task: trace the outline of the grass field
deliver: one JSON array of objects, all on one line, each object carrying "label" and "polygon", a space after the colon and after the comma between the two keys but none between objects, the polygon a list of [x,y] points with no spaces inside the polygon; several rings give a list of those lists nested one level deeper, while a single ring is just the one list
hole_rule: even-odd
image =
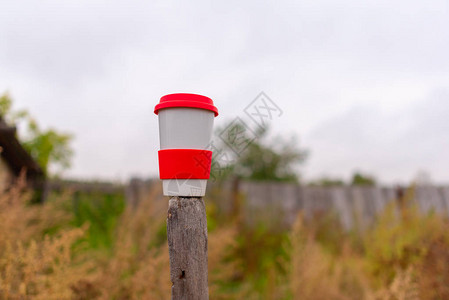
[{"label": "grass field", "polygon": [[[248,228],[242,225],[241,216],[223,216],[210,202],[207,206],[209,234],[209,286],[211,299],[449,299],[449,221],[434,214],[418,215],[413,206],[408,206],[400,211],[388,206],[374,226],[365,232],[344,232],[332,215],[321,216],[306,224],[300,214],[291,230],[279,232],[263,226]],[[125,207],[123,196],[86,195],[69,193],[54,195],[43,205],[27,205],[28,196],[17,187],[0,197],[0,299],[169,299],[170,290],[168,254],[165,226],[167,201],[155,201],[158,192],[134,209]],[[407,194],[414,193],[411,187]]]}]

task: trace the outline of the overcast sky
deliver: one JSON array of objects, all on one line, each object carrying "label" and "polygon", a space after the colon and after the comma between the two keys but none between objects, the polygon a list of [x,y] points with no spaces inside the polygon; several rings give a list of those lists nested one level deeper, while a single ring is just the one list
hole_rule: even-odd
[{"label": "overcast sky", "polygon": [[322,176],[349,177],[356,169],[372,174],[385,183],[408,182],[421,170],[428,171],[435,182],[449,182],[449,1],[442,1],[359,1],[224,1],[214,4],[204,1],[59,1],[2,1],[0,5],[0,92],[9,91],[15,102],[15,108],[27,108],[46,127],[50,126],[75,134],[73,167],[65,174],[70,177],[97,178],[126,180],[131,176],[157,176],[158,130],[153,108],[163,94],[175,92],[190,92],[203,94],[212,98],[220,112],[216,125],[239,116],[244,117],[244,109],[262,90],[282,109],[283,114],[272,121],[273,133],[298,135],[302,147],[309,149],[310,156],[302,170],[304,178],[311,179]]}]

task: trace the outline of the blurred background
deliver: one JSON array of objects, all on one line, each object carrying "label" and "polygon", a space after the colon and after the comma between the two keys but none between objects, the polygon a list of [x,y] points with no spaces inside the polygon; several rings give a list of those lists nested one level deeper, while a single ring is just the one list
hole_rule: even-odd
[{"label": "blurred background", "polygon": [[157,116],[152,111],[162,95],[178,92],[197,93],[211,97],[221,113],[215,120],[212,173],[206,198],[209,235],[209,278],[211,299],[449,299],[449,58],[449,3],[445,1],[320,1],[243,2],[99,1],[0,1],[0,190],[0,299],[168,299],[170,287],[165,221],[168,199],[163,197],[158,176],[157,152],[159,145]]}]

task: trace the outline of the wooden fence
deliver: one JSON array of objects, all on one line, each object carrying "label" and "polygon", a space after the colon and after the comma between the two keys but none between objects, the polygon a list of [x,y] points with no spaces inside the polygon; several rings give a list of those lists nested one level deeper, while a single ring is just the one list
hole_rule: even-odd
[{"label": "wooden fence", "polygon": [[[404,195],[408,200],[407,205],[415,204],[421,213],[433,212],[449,217],[449,187],[427,186],[417,186],[409,190],[387,187],[351,186],[319,187],[304,186],[293,184],[273,182],[230,181],[220,184],[209,182],[205,201],[214,203],[221,212],[227,214],[240,213],[247,224],[252,225],[259,223],[263,223],[268,226],[291,226],[300,211],[307,220],[321,214],[334,213],[345,230],[357,227],[365,228],[371,224],[390,202],[398,211],[404,200]],[[151,179],[147,180],[133,179],[125,186],[111,185],[104,183],[98,184],[81,184],[74,182],[62,184],[52,184],[52,189],[57,189],[68,186],[75,190],[79,189],[88,191],[97,190],[109,193],[122,192],[126,197],[127,203],[134,207],[140,202],[148,198],[157,199],[158,202],[168,201],[162,194],[161,184],[159,180]]]},{"label": "wooden fence", "polygon": [[299,211],[303,212],[305,218],[310,219],[317,215],[331,213],[335,213],[344,229],[349,230],[356,225],[362,229],[370,225],[389,203],[398,213],[401,205],[415,205],[420,212],[424,214],[433,211],[438,214],[449,216],[449,187],[427,186],[417,186],[409,189],[386,187],[352,186],[318,187],[301,186],[292,184],[272,183],[242,182],[239,187],[239,192],[244,199],[243,206],[245,213],[245,218],[250,225],[259,222],[270,222],[275,226],[280,224],[290,226],[294,221]]},{"label": "wooden fence", "polygon": [[[449,217],[449,187],[427,186],[417,186],[412,189],[407,189],[395,187],[346,186],[324,187],[313,187],[294,184],[271,182],[261,182],[242,181],[238,182],[226,182],[219,185],[212,183],[208,184],[208,193],[205,198],[206,202],[213,202],[221,212],[231,214],[237,212],[241,213],[248,226],[263,222],[266,226],[281,226],[286,227],[291,226],[301,210],[306,220],[316,216],[331,213],[335,214],[343,228],[347,230],[357,227],[362,229],[368,227],[385,208],[390,203],[398,213],[402,202],[407,201],[407,205],[416,205],[420,213],[428,213],[432,211]],[[151,187],[160,185],[159,180],[143,181],[136,180],[134,185],[132,181],[127,190],[138,190],[140,193],[133,193],[138,197],[128,198],[128,202],[134,204],[144,199]],[[128,191],[127,196],[132,195]]]}]

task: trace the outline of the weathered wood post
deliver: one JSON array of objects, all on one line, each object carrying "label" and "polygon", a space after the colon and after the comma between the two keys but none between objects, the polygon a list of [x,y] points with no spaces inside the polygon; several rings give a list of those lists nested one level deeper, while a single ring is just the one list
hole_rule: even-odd
[{"label": "weathered wood post", "polygon": [[167,220],[167,232],[170,260],[170,275],[172,283],[172,299],[176,300],[183,299],[208,299],[207,234],[207,225],[205,205],[203,198],[210,172],[212,157],[212,151],[208,150],[211,140],[214,117],[218,116],[218,111],[209,97],[193,94],[172,94],[162,97],[154,112],[159,115],[160,152],[158,152],[160,177],[163,184],[163,192],[165,196],[170,196]]},{"label": "weathered wood post", "polygon": [[207,225],[206,220],[205,205],[202,197],[172,197],[169,202],[169,207],[167,221],[167,232],[170,260],[170,271],[172,284],[172,299],[208,299],[208,271],[207,248]]}]

